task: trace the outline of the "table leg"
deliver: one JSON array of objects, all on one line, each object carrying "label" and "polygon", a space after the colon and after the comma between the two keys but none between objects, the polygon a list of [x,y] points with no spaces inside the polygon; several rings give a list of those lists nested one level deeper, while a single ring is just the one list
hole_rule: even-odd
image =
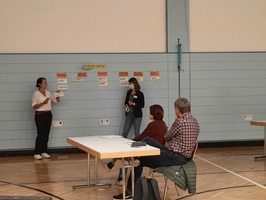
[{"label": "table leg", "polygon": [[86,185],[82,185],[72,186],[73,189],[85,188],[90,187],[108,186],[110,187],[113,184],[99,184],[98,181],[98,158],[95,157],[95,162],[94,169],[95,173],[93,174],[95,174],[94,179],[94,184],[91,184],[90,181],[90,155],[88,152],[87,167],[87,183]]},{"label": "table leg", "polygon": [[125,168],[125,162],[124,164],[125,159],[123,157],[122,159],[122,175],[123,189],[123,200],[127,199],[126,198],[126,183]]},{"label": "table leg", "polygon": [[260,156],[253,157],[255,158],[255,160],[261,159],[265,159],[266,157],[266,125],[264,128],[264,155]]},{"label": "table leg", "polygon": [[125,158],[122,158],[122,175],[123,181],[122,179],[123,183],[123,200],[127,199],[126,198],[126,191],[127,175],[125,173],[125,168],[126,168],[128,169],[128,168],[132,171],[130,172],[128,171],[130,170],[126,171],[128,172],[126,173],[131,173],[132,189],[132,197],[134,197],[134,178],[135,180],[134,175],[134,157],[131,157],[131,165],[129,166],[125,166]]},{"label": "table leg", "polygon": [[132,188],[132,196],[134,199],[134,188],[135,179],[134,175],[135,177],[134,170],[134,157],[131,157],[131,174]]},{"label": "table leg", "polygon": [[95,157],[95,161],[94,166],[95,171],[94,176],[95,184],[98,185],[98,158]]},{"label": "table leg", "polygon": [[266,156],[266,125],[264,128],[264,156]]},{"label": "table leg", "polygon": [[89,187],[90,183],[90,155],[88,152],[88,154],[87,157],[88,155],[87,162],[87,169],[88,167],[87,176],[87,184]]}]

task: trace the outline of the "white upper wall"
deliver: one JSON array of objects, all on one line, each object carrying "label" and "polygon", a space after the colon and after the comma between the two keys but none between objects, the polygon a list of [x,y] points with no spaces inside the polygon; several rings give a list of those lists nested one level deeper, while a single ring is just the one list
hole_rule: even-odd
[{"label": "white upper wall", "polygon": [[141,52],[166,52],[166,0],[80,0],[76,1],[70,0],[22,0],[0,0],[0,53],[94,53]]},{"label": "white upper wall", "polygon": [[239,52],[262,51],[266,51],[266,0],[189,0],[189,6],[190,38],[190,52]]}]

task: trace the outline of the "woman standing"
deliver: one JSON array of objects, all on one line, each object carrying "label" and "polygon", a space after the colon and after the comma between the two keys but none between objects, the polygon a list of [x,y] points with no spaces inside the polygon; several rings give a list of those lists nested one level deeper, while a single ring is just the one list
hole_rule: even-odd
[{"label": "woman standing", "polygon": [[124,127],[122,135],[125,138],[127,138],[129,132],[133,124],[134,124],[134,129],[135,137],[139,136],[140,134],[140,130],[142,119],[143,114],[142,112],[142,108],[143,108],[145,103],[144,99],[144,95],[140,90],[141,88],[136,78],[133,77],[129,79],[128,83],[130,88],[127,92],[126,98],[125,101],[126,118],[125,120]]},{"label": "woman standing", "polygon": [[[140,135],[140,130],[142,119],[143,114],[142,111],[142,107],[143,109],[145,103],[144,99],[144,95],[140,90],[141,88],[136,78],[133,77],[129,79],[128,83],[129,89],[127,92],[126,98],[124,104],[125,105],[126,117],[124,125],[124,127],[122,135],[124,138],[127,138],[129,132],[133,124],[134,124],[134,129],[135,137],[136,137]],[[115,183],[117,185],[122,185],[122,170],[120,169],[119,175]]]},{"label": "woman standing", "polygon": [[[51,106],[51,102],[57,103],[60,101],[60,97],[55,97],[52,93],[47,90],[46,91],[47,83],[46,78],[42,77],[39,77],[36,82],[36,86],[38,89],[33,93],[32,98],[32,107],[35,111],[35,122],[37,129],[37,136],[35,145],[34,158],[38,160],[42,159],[43,158],[50,158],[50,156],[47,152],[47,147],[51,125],[52,119]],[[58,89],[56,92],[60,92]]]}]

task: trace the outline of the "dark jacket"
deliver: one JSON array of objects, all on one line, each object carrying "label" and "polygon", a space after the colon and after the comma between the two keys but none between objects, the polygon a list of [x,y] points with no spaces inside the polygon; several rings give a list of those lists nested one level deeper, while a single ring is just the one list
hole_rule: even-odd
[{"label": "dark jacket", "polygon": [[191,194],[196,194],[196,185],[197,171],[197,167],[194,161],[192,159],[185,164],[183,165],[179,165],[164,167],[159,167],[154,169],[155,172],[161,173],[168,179],[169,179],[174,182],[177,186],[184,190],[188,189],[188,193]]},{"label": "dark jacket", "polygon": [[[143,108],[145,103],[144,99],[144,95],[141,91],[137,91],[135,95],[134,96],[133,101],[135,104],[135,106],[133,106],[133,113],[135,118],[138,118],[143,116],[142,109]],[[128,104],[130,95],[132,91],[131,89],[127,91],[126,100],[125,98],[125,103],[124,103],[125,105]],[[126,113],[127,115],[127,112]]]},{"label": "dark jacket", "polygon": [[165,144],[164,135],[165,135],[167,131],[167,127],[164,121],[162,120],[156,120],[151,122],[150,122],[143,132],[138,136],[133,139],[135,141],[141,141],[143,138],[148,137],[152,138],[160,144],[164,145]]}]

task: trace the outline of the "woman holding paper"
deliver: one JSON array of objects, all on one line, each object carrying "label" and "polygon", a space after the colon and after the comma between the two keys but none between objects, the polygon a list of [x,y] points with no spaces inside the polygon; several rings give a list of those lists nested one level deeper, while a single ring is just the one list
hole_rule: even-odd
[{"label": "woman holding paper", "polygon": [[124,125],[124,127],[122,135],[124,138],[127,138],[129,132],[132,126],[133,125],[134,125],[134,129],[135,137],[136,137],[140,135],[140,129],[142,120],[143,112],[142,114],[142,109],[144,106],[145,102],[144,98],[144,94],[140,91],[141,88],[136,78],[133,77],[129,79],[128,83],[129,89],[127,92],[124,104],[125,106],[125,113],[126,117]]},{"label": "woman holding paper", "polygon": [[[124,104],[126,119],[125,119],[123,131],[122,136],[125,138],[127,138],[129,132],[133,124],[134,126],[134,131],[135,137],[139,136],[140,134],[140,129],[142,120],[143,112],[142,114],[142,109],[144,106],[145,102],[144,98],[144,94],[140,91],[141,88],[138,81],[135,77],[133,77],[129,79],[128,84],[129,89],[127,92]],[[122,170],[120,169],[119,175],[115,183],[117,185],[122,185]]]},{"label": "woman holding paper", "polygon": [[[47,80],[43,77],[39,77],[36,82],[36,86],[38,89],[33,93],[32,98],[32,107],[35,111],[35,122],[37,129],[37,136],[35,144],[34,158],[38,160],[42,159],[43,158],[50,158],[50,156],[47,152],[47,147],[51,125],[52,119],[51,106],[51,102],[57,103],[61,100],[59,96],[55,97],[52,93],[47,90],[46,91],[47,84]],[[55,92],[60,93],[59,89]]]}]

